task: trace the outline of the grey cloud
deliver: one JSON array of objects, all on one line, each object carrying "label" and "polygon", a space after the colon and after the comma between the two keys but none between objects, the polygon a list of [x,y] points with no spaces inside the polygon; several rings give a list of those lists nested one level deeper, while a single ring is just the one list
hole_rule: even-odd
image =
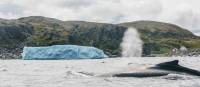
[{"label": "grey cloud", "polygon": [[96,3],[97,2],[93,2],[93,0],[66,0],[67,1],[63,1],[61,4],[61,6],[66,7],[68,7],[74,9],[78,9],[89,6]]},{"label": "grey cloud", "polygon": [[117,23],[140,20],[147,20],[160,21],[172,23],[176,24],[193,32],[200,35],[200,6],[196,3],[200,3],[200,1],[198,0],[164,0],[50,0],[42,0],[38,1],[34,0],[10,0],[10,2],[0,2],[0,17],[3,18],[11,18],[36,15],[57,18],[63,20],[78,20],[91,21],[98,22]]},{"label": "grey cloud", "polygon": [[185,5],[181,5],[177,7],[179,8],[175,9],[174,10],[174,11],[166,17],[168,21],[178,25],[187,29],[188,29],[193,32],[197,34],[198,35],[200,35],[196,33],[200,33],[200,24],[199,26],[200,22],[200,9],[193,8],[192,6],[187,5],[183,4]]},{"label": "grey cloud", "polygon": [[19,15],[23,13],[24,8],[21,7],[17,5],[13,4],[5,3],[7,4],[1,4],[0,7],[0,13],[4,13],[7,14],[5,13],[18,14]]}]

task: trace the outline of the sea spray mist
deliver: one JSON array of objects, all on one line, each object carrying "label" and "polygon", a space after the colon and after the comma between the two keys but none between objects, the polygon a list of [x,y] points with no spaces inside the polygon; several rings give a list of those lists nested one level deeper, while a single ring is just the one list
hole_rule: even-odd
[{"label": "sea spray mist", "polygon": [[128,28],[124,34],[123,40],[120,46],[121,46],[122,52],[122,57],[141,57],[142,55],[142,51],[143,41],[142,41],[138,32],[137,29],[133,28]]}]

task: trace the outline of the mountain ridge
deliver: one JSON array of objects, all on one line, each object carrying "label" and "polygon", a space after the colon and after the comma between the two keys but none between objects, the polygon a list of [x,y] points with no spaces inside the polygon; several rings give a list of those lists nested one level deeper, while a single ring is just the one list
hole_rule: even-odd
[{"label": "mountain ridge", "polygon": [[[191,32],[176,25],[167,23],[152,21],[142,21],[128,22],[117,24],[101,23],[82,21],[62,21],[57,19],[39,16],[32,16],[28,17],[24,17],[22,18],[9,20],[5,19],[0,19],[0,47],[3,49],[8,49],[8,53],[16,54],[18,57],[24,46],[45,46],[61,44],[83,45],[84,46],[93,46],[102,49],[107,54],[112,57],[121,55],[121,51],[120,44],[122,40],[123,35],[127,28],[131,27],[135,27],[139,32],[144,43],[143,54],[145,56],[153,54],[163,54],[168,53],[174,48],[178,48],[183,45],[189,48],[195,48],[200,47],[198,44],[200,42],[199,37],[195,35]],[[17,53],[13,52],[17,49]]]}]

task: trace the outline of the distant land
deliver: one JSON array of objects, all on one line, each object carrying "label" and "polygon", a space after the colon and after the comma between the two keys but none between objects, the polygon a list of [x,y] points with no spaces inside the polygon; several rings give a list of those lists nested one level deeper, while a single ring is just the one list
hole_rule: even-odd
[{"label": "distant land", "polygon": [[9,20],[5,19],[0,19],[0,59],[5,58],[9,58],[13,59],[20,58],[20,54],[24,46],[44,46],[57,45],[68,44],[73,45],[92,46],[96,47],[100,49],[104,50],[105,53],[111,57],[117,57],[121,55],[120,43],[122,42],[123,35],[127,28],[132,27],[136,28],[139,32],[142,40],[144,41],[143,50],[143,56],[149,56],[153,54],[163,54],[167,55],[171,52],[173,48],[180,48],[181,46],[185,46],[190,50],[200,48],[200,37],[195,35],[191,32],[185,29],[173,24],[159,22],[153,21],[140,21],[128,22],[119,24],[97,23],[93,22],[77,21],[63,21],[51,18],[44,17],[38,16],[32,16],[28,17],[24,17],[22,18]]}]

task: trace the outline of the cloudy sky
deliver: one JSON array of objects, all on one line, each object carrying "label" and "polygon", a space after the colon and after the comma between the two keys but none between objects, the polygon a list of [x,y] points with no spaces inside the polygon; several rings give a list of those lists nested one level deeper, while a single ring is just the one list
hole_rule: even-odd
[{"label": "cloudy sky", "polygon": [[0,0],[0,18],[4,18],[9,19],[30,16],[43,16],[55,18],[66,21],[69,20],[79,20],[96,22],[117,23],[134,21],[139,20],[149,20],[165,22],[173,23],[178,25],[184,28],[186,28],[193,32],[197,35],[200,35],[200,4],[199,6],[200,1],[198,0]]}]

